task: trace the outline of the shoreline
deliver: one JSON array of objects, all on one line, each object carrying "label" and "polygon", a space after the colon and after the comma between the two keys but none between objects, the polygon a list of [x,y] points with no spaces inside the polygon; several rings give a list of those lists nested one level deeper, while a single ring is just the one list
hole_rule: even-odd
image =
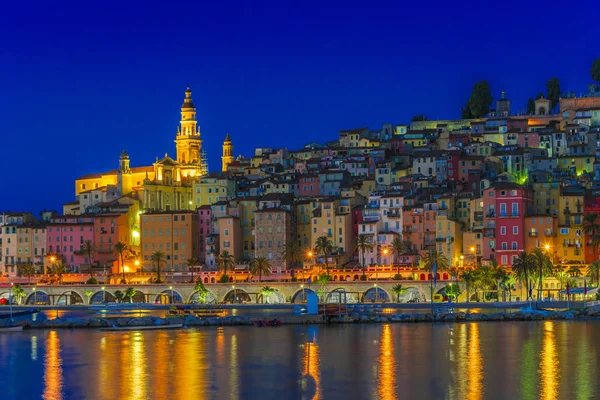
[{"label": "shoreline", "polygon": [[[276,319],[283,325],[324,324],[361,324],[384,323],[444,323],[516,321],[571,320],[587,321],[592,320],[600,320],[600,307],[592,307],[582,310],[554,311],[526,310],[511,312],[501,312],[488,314],[464,312],[452,312],[420,313],[416,312],[388,314],[368,312],[360,313],[356,311],[340,315],[295,315],[263,318],[243,316],[201,317],[190,315],[183,317],[164,317],[149,316],[135,317],[119,316],[111,317],[63,318],[32,320],[14,320],[15,325],[22,325],[24,329],[96,329],[106,327],[114,327],[158,326],[181,324],[185,327],[224,326],[254,326],[255,322]],[[0,320],[0,327],[9,325],[10,320]]]}]

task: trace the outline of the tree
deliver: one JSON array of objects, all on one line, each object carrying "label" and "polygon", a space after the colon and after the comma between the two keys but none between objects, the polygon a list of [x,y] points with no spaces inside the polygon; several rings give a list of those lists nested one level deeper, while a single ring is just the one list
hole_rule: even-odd
[{"label": "tree", "polygon": [[36,268],[32,265],[27,264],[29,265],[23,265],[18,267],[18,271],[20,275],[28,277],[28,282],[30,285],[31,281],[31,277],[36,273]]},{"label": "tree", "polygon": [[275,292],[275,289],[272,288],[268,286],[266,286],[261,289],[262,301],[264,303],[266,298],[266,302],[268,305],[268,300],[270,295]]},{"label": "tree", "polygon": [[531,259],[527,253],[528,252],[523,251],[519,255],[513,262],[512,266],[512,270],[516,278],[524,284],[526,288],[526,298],[529,299],[530,297],[530,289],[529,280],[532,275],[533,266],[531,262]]},{"label": "tree", "polygon": [[600,261],[597,260],[589,264],[589,265],[586,272],[588,277],[590,277],[594,283],[598,286],[600,286]]},{"label": "tree", "polygon": [[362,234],[357,236],[355,245],[355,249],[360,253],[362,263],[363,273],[366,268],[365,259],[365,253],[368,251],[373,251],[374,245],[371,240],[369,236]]},{"label": "tree", "polygon": [[583,233],[590,238],[593,249],[593,255],[594,260],[598,260],[598,247],[600,244],[600,216],[598,213],[593,212],[585,214],[583,222]]},{"label": "tree", "polygon": [[253,275],[259,275],[259,281],[261,283],[263,275],[267,276],[271,275],[272,267],[268,259],[264,257],[258,257],[253,260],[250,264],[250,270]]},{"label": "tree", "polygon": [[527,103],[527,114],[530,115],[534,115],[535,113],[535,101],[533,98],[529,98],[528,102]]},{"label": "tree", "polygon": [[593,61],[592,65],[591,70],[590,69],[592,79],[600,84],[600,58],[598,58]]},{"label": "tree", "polygon": [[534,248],[529,255],[532,265],[536,268],[534,268],[538,275],[539,280],[538,291],[538,301],[542,300],[543,280],[543,276],[551,276],[553,273],[553,266],[551,261],[549,257],[542,249],[538,248]]},{"label": "tree", "polygon": [[392,287],[392,292],[397,295],[397,303],[400,303],[399,299],[400,295],[401,295],[407,292],[408,289],[403,287],[402,286],[401,284],[397,284]]},{"label": "tree", "polygon": [[166,262],[166,257],[164,253],[163,252],[157,251],[151,255],[151,262],[156,265],[157,273],[157,278],[155,282],[156,283],[162,283],[161,276],[161,263]]},{"label": "tree", "polygon": [[117,301],[117,302],[121,303],[123,300],[125,296],[123,292],[119,290],[115,291],[114,295]]},{"label": "tree", "polygon": [[509,301],[512,301],[512,291],[515,290],[516,275],[513,273],[507,273],[501,283],[501,287],[502,287],[505,294],[507,290],[508,291],[509,297]]},{"label": "tree", "polygon": [[447,257],[441,252],[438,252],[435,248],[429,252],[426,252],[422,255],[423,259],[424,268],[426,271],[433,272],[434,266],[435,263],[436,271],[442,271],[447,270],[449,265]]},{"label": "tree", "polygon": [[565,285],[565,283],[569,275],[568,274],[561,265],[555,265],[554,268],[554,277],[559,280],[560,288],[561,292],[562,291]]},{"label": "tree", "polygon": [[[501,301],[500,300],[499,292],[503,282],[504,282],[508,275],[504,269],[499,267],[495,266],[494,271],[494,276],[496,280],[497,294],[497,302]],[[503,291],[504,293],[505,295],[505,291]]]},{"label": "tree", "polygon": [[445,293],[451,300],[455,301],[457,300],[461,293],[460,287],[456,284],[449,284],[444,290]]},{"label": "tree", "polygon": [[423,114],[419,114],[421,115],[416,115],[412,118],[412,122],[426,121],[430,120]]},{"label": "tree", "polygon": [[400,274],[400,268],[399,257],[410,252],[411,250],[410,242],[402,240],[400,237],[395,237],[392,241],[390,245],[391,249],[391,253],[395,255],[396,257],[397,270],[397,274]]},{"label": "tree", "polygon": [[461,275],[461,280],[465,283],[467,291],[467,302],[470,302],[470,291],[471,287],[473,287],[475,283],[475,275],[473,270],[465,270]]},{"label": "tree", "polygon": [[582,274],[579,267],[575,265],[571,265],[567,272],[572,278],[577,278],[581,276]]},{"label": "tree", "polygon": [[190,283],[193,283],[194,281],[194,268],[199,262],[200,261],[196,258],[192,257],[193,258],[189,258],[186,260],[187,264],[188,267],[191,272],[191,278]]},{"label": "tree", "polygon": [[492,266],[486,265],[480,265],[475,271],[475,283],[478,289],[480,289],[483,293],[483,299],[485,302],[485,293],[490,289],[497,289],[496,268]]},{"label": "tree", "polygon": [[223,270],[223,274],[227,277],[227,272],[229,269],[233,269],[235,263],[234,260],[233,255],[230,254],[227,250],[223,250],[219,255],[217,259],[217,263],[219,268]]},{"label": "tree", "polygon": [[114,250],[118,255],[118,257],[120,261],[120,266],[122,273],[122,278],[121,283],[124,284],[126,283],[125,277],[124,262],[124,253],[129,250],[127,245],[126,244],[119,241],[114,246]]},{"label": "tree", "polygon": [[96,249],[94,245],[91,240],[85,240],[82,246],[82,251],[86,254],[87,254],[90,267],[90,279],[93,279],[93,258],[96,252]]},{"label": "tree", "polygon": [[293,277],[295,269],[297,269],[303,258],[303,252],[301,244],[294,240],[289,242],[284,243],[284,246],[282,254],[283,259],[287,261],[291,267],[292,275]]},{"label": "tree", "polygon": [[59,285],[63,283],[63,274],[67,273],[67,265],[62,261],[60,260],[55,263],[49,268],[49,272],[50,274],[55,276]]},{"label": "tree", "polygon": [[472,118],[481,118],[486,116],[489,112],[493,99],[488,81],[481,81],[474,84],[469,100],[466,106],[463,110],[463,117],[468,116],[466,109]]},{"label": "tree", "polygon": [[331,276],[327,274],[321,274],[315,281],[314,283],[322,286],[320,288],[317,292],[318,296],[323,300],[324,290],[325,285],[331,280]]},{"label": "tree", "polygon": [[88,299],[88,304],[90,304],[91,297],[94,293],[93,291],[85,289],[84,293]]},{"label": "tree", "polygon": [[136,295],[136,291],[134,288],[130,287],[126,289],[124,295],[127,298],[129,298],[129,303],[132,303],[132,300],[135,295]]},{"label": "tree", "polygon": [[209,292],[208,291],[205,287],[201,280],[198,280],[195,285],[194,289],[198,294],[198,298],[200,302],[205,303],[207,297]]},{"label": "tree", "polygon": [[323,256],[327,273],[329,275],[329,266],[327,258],[328,255],[333,252],[333,242],[326,236],[321,236],[316,239],[315,246],[315,252]]},{"label": "tree", "polygon": [[20,304],[22,298],[25,297],[25,292],[23,288],[18,284],[17,284],[12,287],[12,295],[14,299],[15,297],[17,305],[18,304]]},{"label": "tree", "polygon": [[560,87],[560,83],[558,78],[552,78],[547,81],[546,85],[548,97],[551,103],[550,110],[554,110],[559,101],[560,97],[562,93]]}]

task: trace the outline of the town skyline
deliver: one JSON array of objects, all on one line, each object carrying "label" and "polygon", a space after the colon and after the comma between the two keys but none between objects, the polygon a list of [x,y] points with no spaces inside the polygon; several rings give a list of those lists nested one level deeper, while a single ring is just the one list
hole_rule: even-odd
[{"label": "town skyline", "polygon": [[[587,34],[589,28],[558,7],[517,4],[520,11],[531,9],[532,13],[514,13],[508,2],[489,9],[487,15],[466,4],[450,7],[444,3],[425,5],[383,5],[378,8],[361,9],[331,5],[316,9],[309,6],[291,9],[279,4],[257,10],[240,1],[239,7],[216,5],[187,5],[186,14],[196,17],[182,28],[180,8],[155,9],[122,4],[117,12],[108,5],[89,10],[82,6],[58,11],[44,4],[31,8],[16,3],[8,5],[0,30],[8,39],[1,56],[11,60],[0,65],[0,73],[7,77],[0,102],[0,127],[8,141],[0,165],[7,172],[18,167],[18,172],[6,174],[3,186],[18,194],[3,199],[2,208],[12,210],[58,208],[72,190],[72,180],[78,175],[114,167],[113,157],[125,148],[134,160],[145,160],[172,148],[172,135],[177,125],[177,102],[186,85],[195,90],[199,122],[205,134],[210,170],[218,170],[220,146],[227,131],[236,143],[236,153],[250,154],[255,146],[300,148],[305,143],[334,137],[339,130],[367,126],[376,128],[385,123],[408,123],[413,115],[425,114],[430,118],[457,118],[475,82],[488,79],[495,98],[503,89],[518,107],[523,109],[528,98],[544,90],[545,81],[554,76],[559,77],[564,91],[586,92],[591,61],[597,56],[588,52],[593,46],[593,35]],[[468,34],[482,15],[489,21],[509,20],[521,26],[542,25],[549,21],[560,21],[561,36],[532,41],[511,30],[489,28],[484,35]],[[23,183],[21,177],[40,173],[33,162],[22,162],[23,154],[19,147],[23,137],[28,137],[33,145],[24,153],[29,160],[48,160],[52,167],[35,188]],[[554,49],[564,47],[580,57],[556,57]],[[367,21],[379,21],[377,29],[348,27],[362,26]],[[598,12],[591,1],[587,10],[590,19]],[[182,32],[187,32],[191,40],[182,40]],[[162,20],[157,31],[154,20]],[[190,61],[179,61],[184,53]],[[535,58],[530,54],[535,41]],[[51,205],[40,199],[50,197]]]}]

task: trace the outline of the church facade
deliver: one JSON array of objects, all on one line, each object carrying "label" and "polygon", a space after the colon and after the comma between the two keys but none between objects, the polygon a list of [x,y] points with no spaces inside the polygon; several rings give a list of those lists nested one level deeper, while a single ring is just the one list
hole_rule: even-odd
[{"label": "church facade", "polygon": [[[166,152],[163,158],[156,157],[155,162],[151,165],[139,167],[131,167],[128,153],[124,150],[119,156],[119,168],[102,173],[85,175],[78,178],[75,183],[75,191],[78,201],[65,205],[64,210],[65,214],[84,214],[87,208],[96,204],[116,200],[124,196],[129,196],[138,199],[142,210],[179,210],[194,209],[192,187],[194,182],[208,174],[208,165],[206,153],[203,148],[200,128],[196,118],[196,109],[193,102],[191,89],[187,88],[181,110],[181,119],[176,134],[175,141],[176,149],[175,158],[171,157]],[[230,140],[227,145],[231,147]]]}]

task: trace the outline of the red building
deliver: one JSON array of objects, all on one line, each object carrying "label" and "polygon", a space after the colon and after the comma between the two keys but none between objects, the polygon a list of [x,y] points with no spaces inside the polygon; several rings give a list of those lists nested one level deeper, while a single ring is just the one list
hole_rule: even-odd
[{"label": "red building", "polygon": [[[600,197],[594,196],[586,196],[584,200],[584,216],[590,213],[595,213],[600,215]],[[590,235],[586,235],[585,240],[585,262],[590,263],[598,260],[598,253],[592,245],[592,239]]]},{"label": "red building", "polygon": [[299,177],[299,197],[311,197],[319,195],[320,185],[320,180],[318,174],[304,174]]},{"label": "red building", "polygon": [[495,236],[495,258],[499,265],[507,267],[511,267],[514,259],[526,248],[525,243],[525,226],[524,221],[527,214],[533,203],[533,193],[528,189],[516,184],[510,183],[496,183],[493,187],[485,191],[485,196],[495,198],[495,213],[496,217]]},{"label": "red building", "polygon": [[112,267],[112,272],[119,274],[117,262],[117,255],[114,250],[114,246],[118,241],[129,245],[129,232],[128,217],[127,213],[120,213],[114,212],[112,213],[105,213],[99,214],[94,217],[94,243],[96,247],[96,252],[95,261],[107,267]]},{"label": "red building", "polygon": [[85,264],[85,271],[89,267],[90,261],[87,255],[81,251],[84,242],[90,240],[93,244],[94,240],[93,217],[89,216],[58,216],[50,219],[46,231],[46,253],[49,258],[44,263],[46,267],[50,266],[56,261],[61,260],[74,271],[80,271]]},{"label": "red building", "polygon": [[200,264],[205,264],[206,260],[206,240],[208,236],[212,234],[212,209],[210,205],[205,205],[197,208],[198,220],[198,233],[199,241],[198,245],[199,253],[199,258]]}]

